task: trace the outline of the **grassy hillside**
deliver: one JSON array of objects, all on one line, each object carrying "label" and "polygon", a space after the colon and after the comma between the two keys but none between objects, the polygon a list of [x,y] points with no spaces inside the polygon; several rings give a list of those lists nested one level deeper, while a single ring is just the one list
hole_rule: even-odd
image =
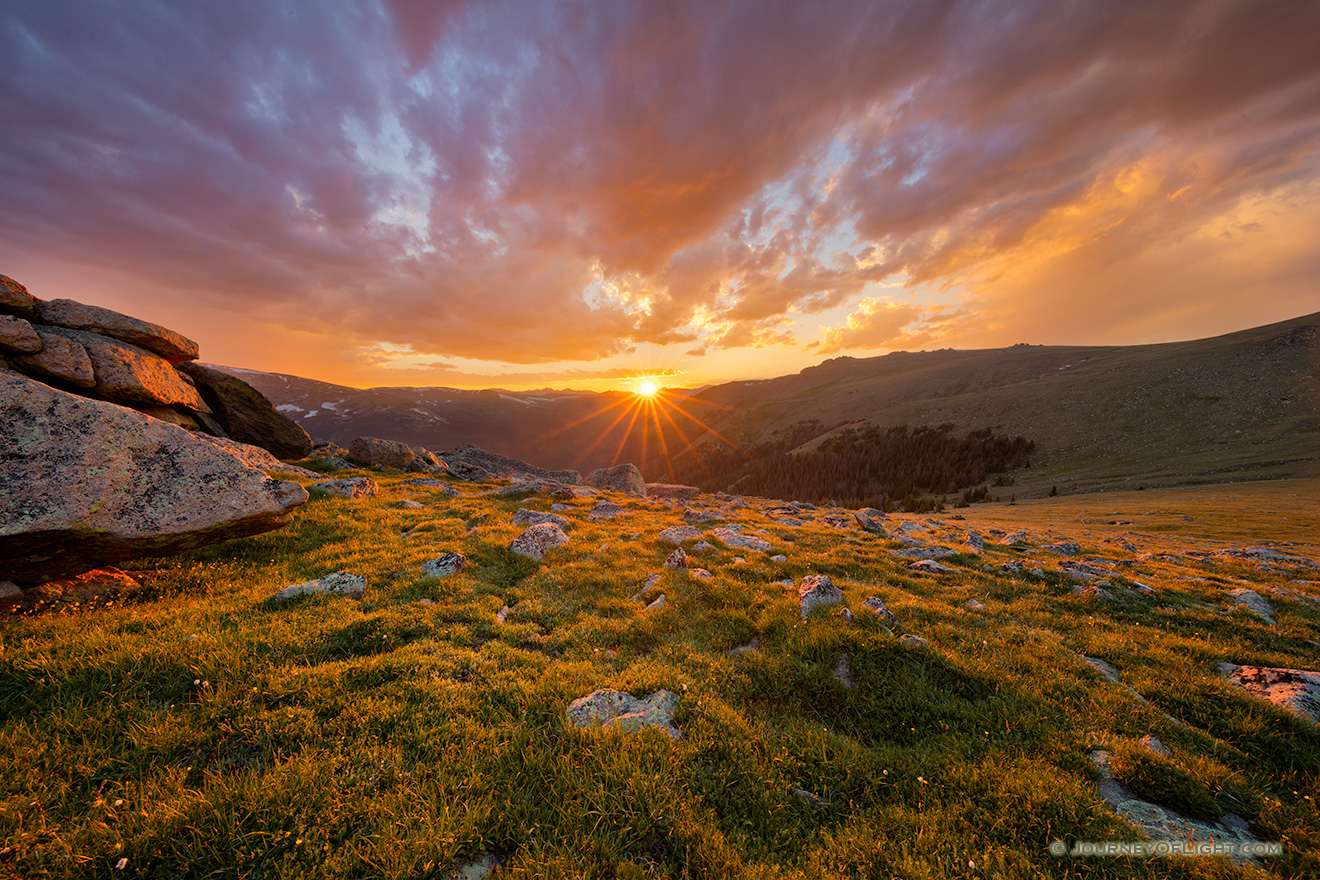
[{"label": "grassy hillside", "polygon": [[[882,426],[951,424],[964,429],[989,428],[1035,440],[1039,452],[1032,470],[1017,473],[1019,497],[1045,494],[1056,483],[1063,492],[1278,478],[1316,473],[1320,460],[1320,318],[1319,314],[1206,340],[1143,346],[1103,347],[1021,346],[999,350],[899,353],[868,359],[837,358],[794,375],[760,382],[723,385],[702,391],[692,405],[715,430],[735,444],[750,446],[801,421],[814,419],[833,426],[860,421]],[[710,433],[697,442],[715,442]]]},{"label": "grassy hillside", "polygon": [[[67,601],[0,623],[0,869],[16,877],[445,877],[500,861],[495,877],[1303,878],[1320,874],[1320,729],[1223,681],[1217,662],[1313,669],[1320,624],[1320,569],[1289,563],[1262,563],[1219,552],[1272,540],[1286,554],[1320,557],[1320,524],[1297,484],[1258,484],[1221,497],[1158,494],[972,507],[966,518],[895,516],[885,526],[925,546],[954,549],[941,576],[913,572],[903,543],[859,530],[846,512],[702,495],[690,505],[713,519],[683,544],[711,579],[661,567],[672,548],[657,535],[684,522],[681,506],[617,496],[618,518],[593,522],[590,495],[565,502],[570,542],[536,563],[510,553],[517,508],[551,509],[549,497],[489,495],[496,485],[453,483],[456,495],[376,472],[382,491],[374,500],[313,499],[284,530],[134,567],[143,587],[100,600]],[[1093,858],[1050,855],[1051,842],[1140,840],[1136,819],[1172,809],[1208,821],[1239,815],[1257,840],[1282,842],[1283,855],[1238,865],[1220,857]],[[564,717],[569,702],[598,688],[679,693],[678,742],[658,731],[577,730]],[[365,597],[269,600],[277,588],[344,569],[367,576]],[[1081,559],[1104,569],[1112,602],[1076,594],[1063,557],[1042,548],[1062,537],[1081,543]],[[802,619],[793,583],[812,573],[831,577],[856,621],[841,620],[834,605]],[[1136,797],[1121,815],[1097,794],[1096,749]],[[1229,602],[1226,591],[1248,583],[1275,605],[1274,626]],[[420,565],[448,550],[469,556],[469,568],[449,578],[423,577]],[[722,525],[768,541],[766,552],[732,548],[713,534]],[[862,604],[875,595],[897,616],[893,632]],[[969,526],[988,540],[979,556],[963,544]],[[993,530],[1025,530],[1021,544],[998,544]],[[1110,683],[1086,658],[1116,667],[1123,684]],[[1138,741],[1154,734],[1171,752],[1155,757]]]}]

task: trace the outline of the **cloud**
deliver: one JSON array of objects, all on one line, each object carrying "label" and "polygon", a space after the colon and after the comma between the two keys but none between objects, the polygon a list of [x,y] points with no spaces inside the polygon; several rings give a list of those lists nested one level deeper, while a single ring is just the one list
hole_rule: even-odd
[{"label": "cloud", "polygon": [[858,303],[858,309],[847,317],[845,327],[823,329],[821,345],[816,352],[821,355],[828,355],[847,350],[870,350],[891,347],[900,347],[894,343],[904,337],[904,328],[921,318],[924,310],[915,304],[881,301],[868,297]]},{"label": "cloud", "polygon": [[[377,343],[497,364],[608,363],[645,343],[699,352],[772,345],[799,351],[810,316],[851,310],[847,323],[822,333],[819,353],[919,340],[935,343],[1069,332],[1079,341],[1119,341],[1122,333],[1184,335],[1183,326],[1221,330],[1292,316],[1320,277],[1301,240],[1314,237],[1320,196],[1320,10],[1312,3],[1192,3],[912,0],[766,5],[758,2],[577,5],[526,0],[327,2],[314,10],[246,0],[218,5],[88,0],[74,17],[52,4],[20,4],[0,25],[0,111],[7,123],[0,145],[0,261],[38,294],[120,304],[127,311],[233,313],[202,328],[206,346],[239,345],[237,333],[278,339],[295,327],[326,369]],[[970,317],[909,317],[868,297],[880,281],[919,293],[916,305]]]}]

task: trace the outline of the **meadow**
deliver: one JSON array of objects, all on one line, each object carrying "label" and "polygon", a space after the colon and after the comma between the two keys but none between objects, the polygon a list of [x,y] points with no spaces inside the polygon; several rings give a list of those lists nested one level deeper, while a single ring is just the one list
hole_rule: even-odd
[{"label": "meadow", "polygon": [[[456,495],[389,472],[349,471],[380,483],[376,498],[349,501],[317,495],[280,531],[125,567],[142,585],[118,594],[65,599],[0,622],[0,873],[16,877],[489,877],[850,878],[1220,878],[1320,876],[1320,733],[1315,725],[1239,690],[1218,675],[1217,662],[1315,670],[1320,618],[1320,574],[1212,553],[1270,539],[1286,552],[1316,558],[1320,526],[1298,482],[1070,497],[888,518],[887,528],[908,522],[926,544],[952,547],[943,576],[913,572],[899,542],[862,531],[846,512],[702,495],[688,505],[716,518],[683,545],[711,579],[661,565],[673,548],[656,536],[684,521],[682,504],[607,495],[625,509],[615,519],[592,520],[593,496],[566,502],[569,542],[538,563],[510,552],[517,509],[550,510],[546,495],[498,496],[496,484],[452,482]],[[1139,840],[1143,835],[1098,796],[1094,750],[1107,750],[1115,777],[1142,799],[1196,817],[1242,816],[1256,840],[1281,842],[1283,854],[1239,863],[1223,857],[1058,857],[1051,842]],[[577,730],[564,717],[568,703],[599,688],[680,694],[677,742],[658,731]],[[1044,542],[1078,540],[1084,556],[1126,562],[1107,576],[1112,602],[1081,595]],[[320,595],[273,602],[275,590],[342,569],[367,577],[362,600]],[[830,576],[855,620],[828,606],[802,619],[794,584],[810,573]],[[1274,626],[1226,600],[1226,590],[1246,583],[1270,599]],[[448,578],[423,577],[421,564],[449,550],[468,556],[468,568]],[[771,542],[765,553],[729,547],[709,533],[726,524]],[[862,604],[877,595],[898,619],[893,631]],[[952,541],[968,528],[986,536],[982,553]],[[1120,669],[1126,689],[1105,679],[1086,656]],[[1029,532],[1026,544],[998,544],[992,530]],[[1169,747],[1165,757],[1140,747],[1148,733]]]}]

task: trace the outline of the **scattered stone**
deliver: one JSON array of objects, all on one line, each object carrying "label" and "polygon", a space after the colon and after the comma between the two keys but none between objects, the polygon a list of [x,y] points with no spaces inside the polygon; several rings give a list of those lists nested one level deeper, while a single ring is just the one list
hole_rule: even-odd
[{"label": "scattered stone", "polygon": [[540,523],[529,527],[511,543],[510,548],[514,553],[539,561],[543,559],[545,554],[550,550],[569,542],[568,536],[554,523]]},{"label": "scattered stone", "polygon": [[770,556],[771,561],[782,564],[787,562],[788,560],[786,556],[782,554],[777,554],[771,557]]},{"label": "scattered stone", "polygon": [[528,480],[519,480],[497,490],[496,494],[503,497],[524,494],[541,494],[563,500],[570,500],[576,496],[573,487],[557,480],[539,478]]},{"label": "scattered stone", "polygon": [[590,518],[594,520],[599,520],[612,519],[624,512],[625,509],[620,505],[602,499],[598,501],[589,513]]},{"label": "scattered stone", "polygon": [[612,690],[600,689],[571,703],[566,712],[569,723],[583,729],[616,726],[625,733],[631,733],[646,727],[655,727],[676,740],[682,739],[682,734],[671,724],[680,702],[679,694],[666,690],[660,690],[640,699],[628,694]]},{"label": "scattered stone", "polygon": [[363,465],[380,467],[398,470],[408,470],[415,457],[412,448],[402,442],[371,437],[360,437],[353,440],[349,448],[348,457],[351,461]]},{"label": "scattered stone", "polygon": [[712,510],[695,508],[688,508],[684,510],[682,515],[685,522],[691,523],[702,524],[713,522],[726,518],[721,512]]},{"label": "scattered stone", "polygon": [[852,612],[845,606],[839,610],[839,617],[846,623],[851,623],[855,622],[855,618]]},{"label": "scattered stone", "polygon": [[897,623],[895,615],[886,607],[881,599],[877,596],[871,596],[861,606],[870,611],[876,615],[886,627],[892,628]]},{"label": "scattered stone", "polygon": [[1109,681],[1116,684],[1121,683],[1120,675],[1114,667],[1101,659],[1083,656],[1084,660]]},{"label": "scattered stone", "polygon": [[957,551],[943,547],[914,547],[901,550],[893,551],[895,556],[912,559],[939,559],[954,555]]},{"label": "scattered stone", "polygon": [[1062,555],[1079,555],[1082,551],[1081,546],[1075,542],[1066,541],[1057,543],[1045,545],[1042,549]]},{"label": "scattered stone", "polygon": [[736,556],[731,559],[731,564],[736,565],[744,565],[748,562],[744,557]]},{"label": "scattered stone", "polygon": [[1273,609],[1269,601],[1251,589],[1243,588],[1238,588],[1229,591],[1228,595],[1232,602],[1246,609],[1272,625],[1275,623],[1273,616]]},{"label": "scattered stone", "polygon": [[802,619],[806,618],[814,608],[822,606],[841,602],[843,598],[842,592],[824,575],[809,575],[804,577],[798,588]]},{"label": "scattered stone", "polygon": [[900,643],[912,648],[923,648],[928,646],[928,641],[924,638],[915,634],[907,633],[900,637]]},{"label": "scattered stone", "polygon": [[0,581],[0,608],[8,608],[22,602],[24,594],[22,589],[11,581]]},{"label": "scattered stone", "polygon": [[513,517],[513,524],[523,526],[545,523],[549,523],[558,526],[561,530],[569,528],[569,521],[565,518],[556,514],[520,508]]},{"label": "scattered stone", "polygon": [[24,371],[66,382],[79,388],[94,388],[96,383],[92,362],[86,350],[75,341],[53,333],[47,327],[37,331],[43,346],[38,352],[28,355],[10,354],[10,358],[15,365]]},{"label": "scattered stone", "polygon": [[453,877],[457,880],[484,880],[505,862],[505,857],[495,853],[484,853],[477,856],[470,861],[460,864],[455,864]]},{"label": "scattered stone", "polygon": [[659,541],[673,545],[680,545],[683,541],[701,536],[702,532],[692,526],[676,526],[664,530],[657,536]]},{"label": "scattered stone", "polygon": [[501,609],[496,615],[496,622],[502,625],[506,623],[507,617],[510,612],[509,606],[505,605]]},{"label": "scattered stone", "polygon": [[695,578],[705,580],[713,579],[714,575],[709,571],[703,568],[689,568],[688,570],[690,575]]},{"label": "scattered stone", "polygon": [[286,524],[293,509],[307,500],[307,492],[297,483],[273,480],[228,453],[180,428],[120,406],[76,396],[14,373],[0,376],[0,485],[0,578],[27,587],[143,556],[164,556],[229,539],[264,532]]},{"label": "scattered stone", "polygon": [[976,612],[983,612],[987,610],[987,607],[982,603],[975,599],[968,599],[964,606],[969,610]]},{"label": "scattered stone", "polygon": [[671,569],[687,568],[688,564],[688,558],[682,547],[678,547],[667,557],[664,563],[664,568]]},{"label": "scattered stone", "polygon": [[276,409],[271,401],[253,387],[237,377],[197,363],[182,363],[176,369],[190,379],[225,433],[234,440],[263,448],[279,458],[294,460],[306,457],[312,450],[311,440],[304,429],[285,414]]},{"label": "scattered stone", "polygon": [[350,500],[374,497],[377,493],[378,487],[374,480],[366,477],[355,477],[317,482],[308,487],[309,492],[328,495]]},{"label": "scattered stone", "polygon": [[424,447],[420,446],[411,447],[414,456],[408,467],[408,471],[435,474],[444,474],[448,472],[448,466],[433,453]]},{"label": "scattered stone", "polygon": [[1092,584],[1086,585],[1078,584],[1071,589],[1073,594],[1081,597],[1106,602],[1113,602],[1115,597],[1097,584]]},{"label": "scattered stone", "polygon": [[647,486],[639,470],[634,464],[627,463],[608,468],[600,468],[589,473],[583,481],[585,485],[604,490],[619,492],[623,494],[639,497],[647,497]]},{"label": "scattered stone", "polygon": [[857,524],[864,530],[885,536],[889,533],[882,525],[887,516],[881,511],[872,507],[866,507],[853,512],[853,516]]},{"label": "scattered stone", "polygon": [[997,570],[1003,574],[1023,574],[1023,567],[1020,562],[1014,560],[998,565]]},{"label": "scattered stone", "polygon": [[1172,751],[1157,738],[1151,734],[1146,734],[1140,739],[1140,744],[1146,751],[1158,756],[1167,758],[1172,756]]},{"label": "scattered stone", "polygon": [[695,553],[704,553],[716,549],[714,545],[709,543],[708,541],[703,540],[693,545],[692,550]]},{"label": "scattered stone", "polygon": [[1320,672],[1220,663],[1217,669],[1227,680],[1255,697],[1266,700],[1310,722],[1320,724]]},{"label": "scattered stone", "polygon": [[1133,585],[1134,590],[1139,593],[1146,596],[1154,596],[1156,591],[1152,587],[1142,582],[1133,580],[1129,582]]},{"label": "scattered stone", "polygon": [[648,497],[685,502],[691,499],[700,492],[699,487],[676,484],[652,483],[645,483],[645,493]]},{"label": "scattered stone", "polygon": [[983,553],[984,549],[984,539],[978,532],[972,531],[967,531],[965,545],[971,552],[979,555]]},{"label": "scattered stone", "polygon": [[909,565],[909,570],[922,573],[933,574],[946,574],[955,572],[956,570],[931,559],[923,559]]},{"label": "scattered stone", "polygon": [[1005,535],[1000,539],[999,544],[1006,546],[1011,546],[1017,544],[1023,544],[1028,543],[1028,533],[1024,530],[1019,530]]},{"label": "scattered stone", "polygon": [[713,536],[722,541],[727,547],[759,551],[768,551],[772,545],[767,541],[758,537],[740,534],[736,529],[726,527],[713,530]]},{"label": "scattered stone", "polygon": [[661,594],[648,604],[645,609],[647,611],[659,610],[665,607],[667,603],[664,594]]},{"label": "scattered stone", "polygon": [[427,561],[422,564],[422,575],[429,577],[444,577],[451,576],[460,572],[466,568],[469,562],[468,558],[462,554],[455,552],[447,552],[436,558]]},{"label": "scattered stone", "polygon": [[301,595],[318,594],[343,596],[349,598],[359,598],[364,594],[366,583],[364,576],[344,571],[340,571],[312,581],[287,586],[273,594],[271,598],[278,601],[287,600]]},{"label": "scattered stone", "polygon": [[414,500],[408,499],[404,499],[397,502],[399,507],[407,509],[418,509],[425,508],[423,504]]},{"label": "scattered stone", "polygon": [[172,363],[195,360],[199,353],[199,344],[167,328],[100,307],[80,303],[66,299],[55,299],[38,303],[37,310],[41,321],[47,324],[83,330],[123,341],[153,353]]}]

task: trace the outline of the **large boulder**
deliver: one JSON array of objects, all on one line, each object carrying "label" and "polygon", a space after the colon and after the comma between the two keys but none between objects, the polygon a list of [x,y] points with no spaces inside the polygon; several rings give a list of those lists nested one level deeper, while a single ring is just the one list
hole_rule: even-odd
[{"label": "large boulder", "polygon": [[348,453],[348,458],[358,464],[383,467],[399,470],[408,470],[415,458],[415,453],[407,444],[397,441],[368,437],[359,437],[352,441]]},{"label": "large boulder", "polygon": [[131,405],[162,406],[180,405],[205,414],[209,409],[196,389],[187,381],[164,359],[136,345],[90,332],[60,327],[48,327],[39,332],[44,341],[56,336],[75,341],[85,350],[92,363],[96,393],[106,399]]},{"label": "large boulder", "polygon": [[614,491],[633,496],[647,497],[647,486],[639,469],[634,464],[628,463],[607,468],[600,468],[589,473],[584,480],[585,485],[600,489]]},{"label": "large boulder", "polygon": [[312,441],[303,428],[275,407],[262,393],[237,377],[197,363],[181,363],[176,368],[192,380],[196,388],[225,432],[234,440],[265,449],[278,458],[293,460],[304,458],[312,452]]},{"label": "large boulder", "polygon": [[200,350],[197,343],[167,328],[107,309],[66,299],[56,299],[37,303],[37,310],[42,323],[88,331],[127,342],[157,354],[173,363],[196,359]]},{"label": "large boulder", "polygon": [[4,275],[0,275],[0,311],[26,316],[34,316],[37,312],[38,299],[28,292],[25,286]]},{"label": "large boulder", "polygon": [[34,353],[42,349],[42,340],[30,322],[16,316],[0,314],[0,349],[26,354]]},{"label": "large boulder", "polygon": [[83,388],[93,388],[96,383],[92,362],[86,350],[75,341],[52,333],[46,328],[36,330],[43,346],[35,353],[9,356],[16,368]]},{"label": "large boulder", "polygon": [[16,374],[3,372],[0,378],[0,484],[7,490],[0,494],[0,579],[28,587],[137,557],[167,555],[228,539],[267,531],[288,523],[291,511],[309,497],[297,483],[269,479],[264,472],[248,467],[232,455],[178,427],[115,404],[78,397]]}]

